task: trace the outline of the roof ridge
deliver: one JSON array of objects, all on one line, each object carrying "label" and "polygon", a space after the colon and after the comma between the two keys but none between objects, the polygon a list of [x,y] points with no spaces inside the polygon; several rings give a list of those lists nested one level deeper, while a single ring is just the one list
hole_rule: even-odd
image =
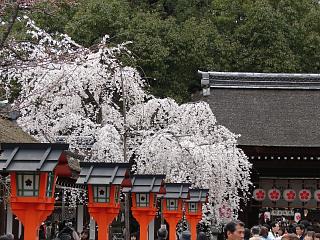
[{"label": "roof ridge", "polygon": [[229,76],[248,77],[272,77],[279,78],[277,77],[288,78],[293,78],[291,77],[300,78],[319,78],[320,80],[320,74],[316,73],[274,73],[254,72],[228,72],[210,71],[206,72],[204,71],[200,71],[199,69],[198,73],[201,74],[206,74],[220,76]]},{"label": "roof ridge", "polygon": [[198,71],[198,73],[202,75],[201,84],[203,88],[203,95],[210,95],[210,88],[229,88],[234,89],[234,88],[257,89],[289,89],[296,90],[294,89],[311,90],[320,90],[320,74],[294,73],[261,73],[239,72],[206,72]]}]

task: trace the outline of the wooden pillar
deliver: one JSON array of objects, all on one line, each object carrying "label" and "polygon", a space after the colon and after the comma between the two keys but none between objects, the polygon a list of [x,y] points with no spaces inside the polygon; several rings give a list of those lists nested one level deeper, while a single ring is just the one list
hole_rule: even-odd
[{"label": "wooden pillar", "polygon": [[5,180],[5,176],[4,178],[1,174],[0,177],[0,211],[0,220],[1,218],[0,225],[0,236],[6,233],[6,220],[5,222],[6,216],[5,218],[6,213],[5,208],[6,201],[5,200],[5,186],[4,188]]},{"label": "wooden pillar", "polygon": [[77,210],[77,231],[81,233],[83,230],[83,221],[84,213],[84,209],[83,205],[78,205]]},{"label": "wooden pillar", "polygon": [[[112,198],[110,203],[98,203],[93,201],[93,189],[91,185],[88,189],[89,198],[88,211],[90,215],[91,216],[92,216],[98,225],[98,240],[107,240],[109,239],[108,234],[109,236],[109,226],[117,215],[119,214],[120,208],[120,204],[116,203],[114,198]],[[115,187],[113,185],[110,190],[110,196],[114,196],[115,191]]]},{"label": "wooden pillar", "polygon": [[199,220],[194,218],[190,218],[189,220],[191,236],[191,240],[197,240],[197,230],[196,228],[199,221]]},{"label": "wooden pillar", "polygon": [[90,235],[89,233],[90,237],[90,240],[95,240],[96,231],[95,233],[96,226],[96,223],[93,217],[90,217]]},{"label": "wooden pillar", "polygon": [[178,221],[175,219],[170,220],[172,221],[168,220],[170,221],[167,220],[167,221],[169,225],[169,240],[176,240],[176,227],[179,220]]},{"label": "wooden pillar", "polygon": [[140,227],[140,240],[148,240],[148,226],[151,221],[154,220],[155,215],[156,213],[156,209],[155,211],[148,209],[134,209],[134,207],[132,213],[134,217],[138,222]]},{"label": "wooden pillar", "polygon": [[106,240],[110,239],[108,237],[108,225],[106,219],[102,218],[98,220],[96,218],[96,221],[98,225],[98,240]]},{"label": "wooden pillar", "polygon": [[175,210],[170,210],[169,211],[166,200],[164,203],[164,206],[163,215],[165,219],[169,225],[169,240],[176,240],[176,227],[178,223],[182,218],[183,214],[183,209],[182,211],[183,205],[183,203],[181,199],[179,199],[178,202],[178,208]]},{"label": "wooden pillar", "polygon": [[152,239],[154,235],[155,224],[155,220],[154,219],[149,223],[148,230],[149,231],[148,234],[149,238],[151,238]]},{"label": "wooden pillar", "polygon": [[12,233],[13,227],[12,229],[13,221],[13,217],[11,209],[9,205],[7,205],[7,210],[6,223],[7,227],[6,225],[6,232],[8,233]]},{"label": "wooden pillar", "polygon": [[148,234],[148,225],[147,221],[141,221],[140,223],[139,221],[140,227],[140,238],[138,239],[143,240],[147,240],[149,239]]},{"label": "wooden pillar", "polygon": [[24,235],[24,240],[38,240],[38,230],[40,226],[37,222],[34,222],[30,220],[31,221],[26,221],[24,224],[24,230],[25,228]]}]

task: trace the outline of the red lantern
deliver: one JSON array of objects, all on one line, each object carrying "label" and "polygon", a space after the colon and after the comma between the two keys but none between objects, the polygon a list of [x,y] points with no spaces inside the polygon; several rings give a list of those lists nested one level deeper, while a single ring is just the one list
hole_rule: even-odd
[{"label": "red lantern", "polygon": [[279,200],[281,195],[280,190],[274,188],[274,189],[269,190],[268,192],[268,196],[271,201],[274,202]]},{"label": "red lantern", "polygon": [[299,198],[302,202],[306,202],[310,200],[311,198],[311,191],[307,189],[303,189],[299,191]]},{"label": "red lantern", "polygon": [[5,174],[9,173],[11,190],[10,199],[10,206],[12,211],[24,226],[24,240],[33,240],[38,239],[38,230],[42,222],[51,214],[54,209],[55,200],[54,195],[57,176],[55,172],[55,168],[60,158],[66,158],[66,154],[64,151],[68,149],[69,145],[63,144],[35,143],[1,143],[0,147],[2,150],[0,154],[0,172]]},{"label": "red lantern", "polygon": [[255,189],[253,193],[253,196],[256,201],[261,201],[265,200],[266,194],[265,190],[263,189]]},{"label": "red lantern", "polygon": [[283,194],[283,198],[288,202],[293,202],[296,198],[296,194],[295,190],[291,189],[288,189],[284,190]]},{"label": "red lantern", "polygon": [[109,239],[109,226],[117,215],[119,214],[120,208],[120,186],[129,187],[126,183],[129,173],[127,169],[131,166],[126,163],[107,163],[85,162],[81,162],[81,171],[76,184],[83,185],[87,185],[88,189],[88,211],[91,217],[93,217],[98,225],[98,239]]},{"label": "red lantern", "polygon": [[314,193],[314,199],[318,202],[320,202],[320,190],[316,190]]},{"label": "red lantern", "polygon": [[[175,239],[176,237],[176,227],[179,221],[182,219],[183,215],[183,201],[187,200],[190,197],[188,193],[189,193],[189,189],[191,186],[191,184],[181,183],[167,183],[163,189],[167,191],[163,194],[164,201],[162,207],[163,205],[163,216],[169,225],[169,239]],[[162,195],[161,193],[160,196]]]},{"label": "red lantern", "polygon": [[132,180],[132,187],[131,191],[132,197],[132,205],[131,210],[133,216],[139,224],[140,228],[140,235],[139,240],[149,240],[148,233],[148,227],[149,223],[153,220],[157,212],[156,203],[155,199],[158,193],[166,194],[164,187],[163,180],[165,179],[165,175],[133,175]]},{"label": "red lantern", "polygon": [[202,207],[203,203],[205,203],[207,199],[209,190],[207,189],[190,189],[189,192],[189,196],[190,196],[189,200],[187,200],[186,214],[186,218],[188,221],[190,225],[191,239],[193,240],[197,239],[197,226],[199,222],[202,218]]}]

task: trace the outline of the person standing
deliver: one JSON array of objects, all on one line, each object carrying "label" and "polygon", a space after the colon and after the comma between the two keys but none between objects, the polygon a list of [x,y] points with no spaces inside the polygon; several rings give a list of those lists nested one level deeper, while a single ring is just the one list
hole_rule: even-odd
[{"label": "person standing", "polygon": [[46,240],[45,231],[43,223],[40,227],[39,234],[39,240]]},{"label": "person standing", "polygon": [[157,233],[158,239],[159,240],[163,240],[167,239],[168,233],[167,228],[166,230],[166,225],[164,224],[163,223]]},{"label": "person standing", "polygon": [[307,231],[307,232],[304,237],[304,240],[314,240],[315,232],[313,231]]},{"label": "person standing", "polygon": [[131,233],[130,240],[137,240],[137,234],[133,233],[132,235]]},{"label": "person standing", "polygon": [[230,240],[243,240],[244,238],[244,231],[245,233],[244,224],[240,221],[231,221],[225,225],[224,230],[225,239]]},{"label": "person standing", "polygon": [[89,231],[87,230],[83,230],[80,235],[80,240],[89,240]]},{"label": "person standing", "polygon": [[260,234],[261,240],[268,240],[268,233],[269,231],[267,227],[263,226],[262,226],[260,230]]},{"label": "person standing", "polygon": [[290,233],[285,235],[280,239],[283,240],[299,240],[299,239],[296,234]]},{"label": "person standing", "polygon": [[181,235],[181,240],[191,240],[191,234],[189,230],[184,230]]},{"label": "person standing", "polygon": [[77,233],[72,227],[72,224],[73,223],[64,221],[62,225],[61,226],[62,230],[59,232],[58,237],[59,239],[64,240],[80,240],[80,239]]},{"label": "person standing", "polygon": [[198,233],[197,240],[207,240],[208,239],[205,233],[201,231]]},{"label": "person standing", "polygon": [[278,232],[280,227],[278,222],[272,222],[271,225],[271,229],[268,235],[268,239],[271,240],[275,240],[278,236]]},{"label": "person standing", "polygon": [[303,240],[304,239],[304,235],[305,227],[303,224],[298,224],[295,229],[296,230],[296,234],[299,239],[299,240]]},{"label": "person standing", "polygon": [[51,238],[52,228],[52,223],[51,222],[47,222],[46,225],[46,230],[45,228],[46,232],[46,240],[51,240],[52,236]]},{"label": "person standing", "polygon": [[251,232],[252,236],[249,240],[261,240],[261,238],[259,234],[260,234],[260,226],[255,226],[251,228]]}]

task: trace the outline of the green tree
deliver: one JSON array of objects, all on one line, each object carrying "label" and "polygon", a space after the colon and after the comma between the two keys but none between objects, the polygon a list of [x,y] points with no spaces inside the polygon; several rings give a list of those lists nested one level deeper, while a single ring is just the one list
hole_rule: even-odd
[{"label": "green tree", "polygon": [[[133,41],[128,47],[132,52],[134,59],[127,59],[129,63],[140,69],[141,74],[151,85],[150,92],[160,97],[169,96],[181,102],[189,100],[192,92],[199,87],[199,77],[196,70],[263,72],[303,72],[320,73],[320,13],[318,0],[261,0],[257,1],[245,0],[106,0],[76,1],[76,4],[70,4],[68,0],[61,0],[53,6],[47,3],[42,3],[41,7],[47,11],[33,12],[32,16],[40,26],[52,32],[58,31],[67,33],[77,42],[86,46],[91,46],[100,41],[105,34],[110,35],[110,44],[128,41]],[[23,33],[17,24],[15,30],[17,35]]]},{"label": "green tree", "polygon": [[274,10],[274,9],[268,1],[261,0],[252,5],[248,8],[244,22],[236,30],[234,36],[234,41],[239,41],[238,52],[239,58],[236,67],[238,71],[261,72],[290,72],[299,71],[299,66],[298,61],[294,53],[291,49],[286,33],[287,25],[287,19],[279,12]]},{"label": "green tree", "polygon": [[98,42],[100,38],[107,34],[116,41],[119,41],[122,37],[124,30],[129,23],[130,17],[130,13],[127,1],[121,0],[91,0],[89,1],[81,1],[81,4],[79,4],[78,9],[71,20],[66,24],[65,29],[66,33],[70,34],[76,41],[86,46],[89,46]]},{"label": "green tree", "polygon": [[36,20],[38,25],[42,27],[45,30],[53,33],[57,32],[64,33],[66,24],[73,18],[75,14],[78,10],[78,7],[82,5],[66,0],[58,0],[53,2],[51,1],[48,2],[44,1],[37,5],[36,9],[40,9],[40,11],[32,11],[31,18]]},{"label": "green tree", "polygon": [[313,8],[304,19],[302,23],[305,29],[302,44],[300,57],[301,61],[301,66],[304,72],[319,73],[320,71],[320,8],[319,4]]}]

